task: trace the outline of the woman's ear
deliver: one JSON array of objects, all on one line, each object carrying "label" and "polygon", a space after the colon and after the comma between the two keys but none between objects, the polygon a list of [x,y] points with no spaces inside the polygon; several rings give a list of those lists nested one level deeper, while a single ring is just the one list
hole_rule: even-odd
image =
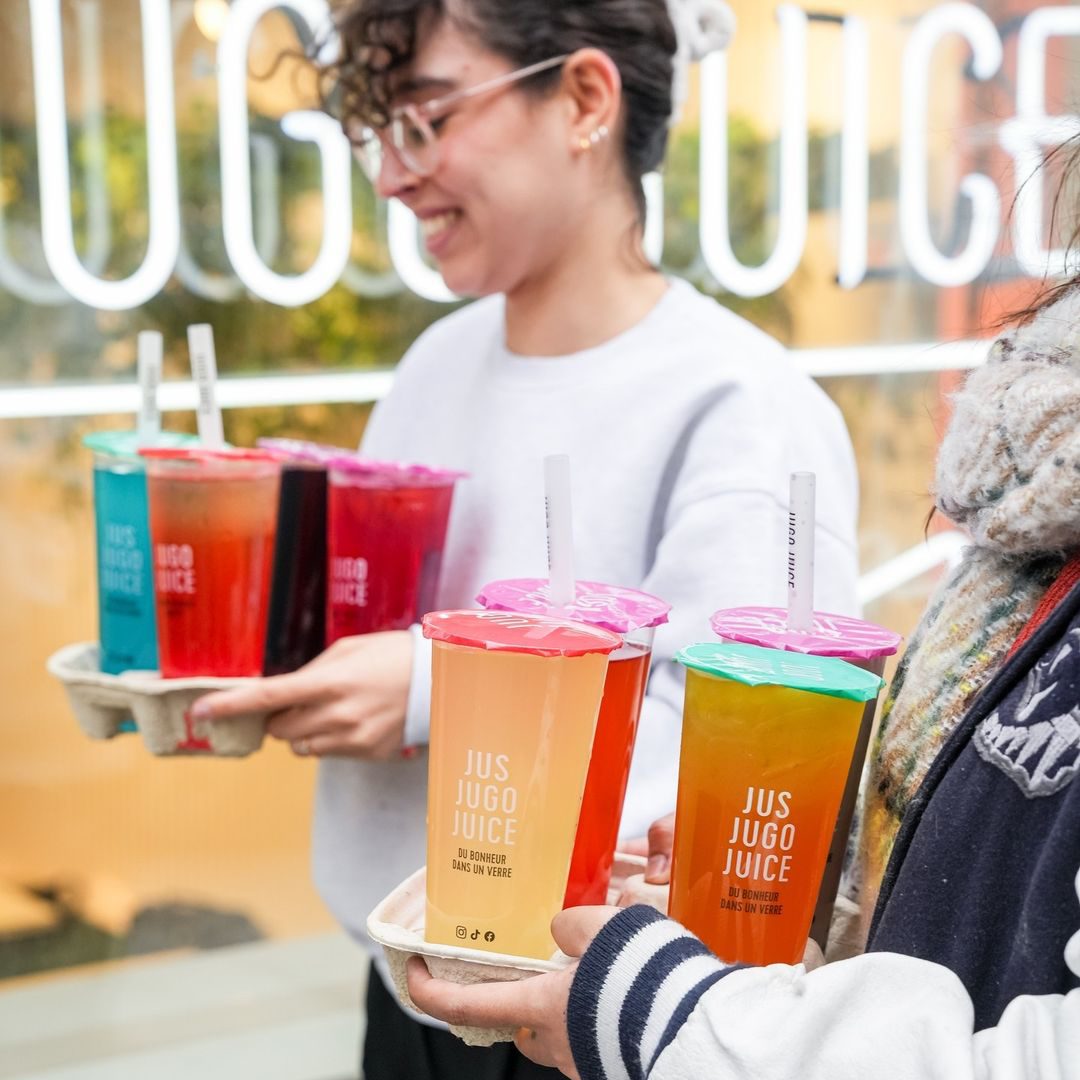
[{"label": "woman's ear", "polygon": [[571,143],[575,148],[583,151],[590,150],[609,136],[617,124],[621,99],[621,78],[618,68],[607,54],[597,48],[585,48],[573,53],[563,67],[563,88],[567,97]]}]

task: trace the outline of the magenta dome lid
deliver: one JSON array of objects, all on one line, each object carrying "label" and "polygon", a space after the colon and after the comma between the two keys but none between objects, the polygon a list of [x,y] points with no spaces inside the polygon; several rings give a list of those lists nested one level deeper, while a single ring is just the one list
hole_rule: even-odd
[{"label": "magenta dome lid", "polygon": [[435,641],[491,651],[508,651],[546,657],[577,657],[593,654],[609,654],[622,646],[622,639],[616,634],[597,628],[570,621],[537,615],[498,611],[457,610],[430,613],[422,617],[422,628],[424,636]]},{"label": "magenta dome lid", "polygon": [[815,611],[812,630],[807,632],[789,630],[787,610],[777,607],[741,607],[718,611],[711,617],[711,627],[717,635],[729,641],[815,656],[865,660],[892,655],[897,652],[902,639],[900,635],[870,622],[850,617]]},{"label": "magenta dome lid", "polygon": [[341,452],[327,457],[326,464],[339,480],[343,477],[347,483],[376,487],[439,487],[450,486],[469,475],[463,471],[409,463],[375,461],[356,454]]},{"label": "magenta dome lid", "polygon": [[333,446],[289,438],[259,438],[256,442],[257,447],[282,456],[287,461],[324,466],[332,459],[351,454],[347,448]]},{"label": "magenta dome lid", "polygon": [[645,628],[652,628],[667,622],[671,605],[651,594],[623,587],[588,581],[576,581],[574,602],[554,608],[549,597],[549,581],[544,577],[496,581],[483,586],[475,600],[486,609],[544,615],[579,622],[622,634]]}]

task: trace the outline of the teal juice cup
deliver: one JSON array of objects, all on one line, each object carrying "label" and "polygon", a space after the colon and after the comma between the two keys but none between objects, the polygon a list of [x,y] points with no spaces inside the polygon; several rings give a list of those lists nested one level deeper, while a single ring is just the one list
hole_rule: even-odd
[{"label": "teal juice cup", "polygon": [[[97,569],[100,664],[102,673],[117,674],[130,670],[155,670],[158,666],[157,640],[145,465],[138,456],[138,440],[135,432],[96,432],[84,438],[84,444],[94,452],[93,479]],[[159,446],[194,445],[194,436],[164,433],[154,443]]]}]

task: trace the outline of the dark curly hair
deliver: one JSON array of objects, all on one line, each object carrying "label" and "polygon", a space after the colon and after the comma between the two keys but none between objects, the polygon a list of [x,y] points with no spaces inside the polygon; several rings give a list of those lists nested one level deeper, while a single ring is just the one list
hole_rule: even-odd
[{"label": "dark curly hair", "polygon": [[[665,0],[351,0],[338,6],[334,19],[341,43],[340,58],[322,69],[323,84],[329,107],[345,125],[356,119],[376,127],[386,123],[391,102],[393,76],[412,62],[421,30],[445,17],[491,51],[520,67],[590,46],[604,51],[619,69],[623,90],[622,161],[643,222],[646,211],[641,177],[660,166],[666,151],[669,118],[672,110],[673,59],[677,40]],[[539,75],[521,88],[537,96],[550,91],[560,77],[557,70]]]}]

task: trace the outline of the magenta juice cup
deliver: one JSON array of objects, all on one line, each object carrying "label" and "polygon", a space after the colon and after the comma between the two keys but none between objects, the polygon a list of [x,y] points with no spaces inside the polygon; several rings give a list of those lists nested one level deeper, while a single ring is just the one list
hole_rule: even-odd
[{"label": "magenta juice cup", "polygon": [[481,591],[476,601],[487,609],[556,617],[619,633],[624,644],[610,655],[564,899],[564,907],[606,903],[640,713],[648,677],[654,629],[667,621],[670,605],[648,593],[584,580],[575,582],[574,602],[555,608],[550,604],[548,579],[519,579],[489,583]]},{"label": "magenta juice cup", "polygon": [[329,464],[328,513],[328,580],[326,645],[347,636],[407,628],[434,609],[455,483],[465,474],[459,472],[371,462],[342,456]]},{"label": "magenta juice cup", "polygon": [[[839,658],[880,677],[888,658],[896,653],[902,639],[900,635],[867,621],[823,612],[814,612],[812,629],[808,633],[788,629],[788,611],[778,607],[743,607],[718,611],[711,618],[712,629],[723,640],[815,656]],[[876,697],[867,702],[864,709],[810,932],[811,938],[824,950],[827,943],[832,914],[843,868],[845,851],[854,816],[860,782],[872,731],[877,702]]]}]

